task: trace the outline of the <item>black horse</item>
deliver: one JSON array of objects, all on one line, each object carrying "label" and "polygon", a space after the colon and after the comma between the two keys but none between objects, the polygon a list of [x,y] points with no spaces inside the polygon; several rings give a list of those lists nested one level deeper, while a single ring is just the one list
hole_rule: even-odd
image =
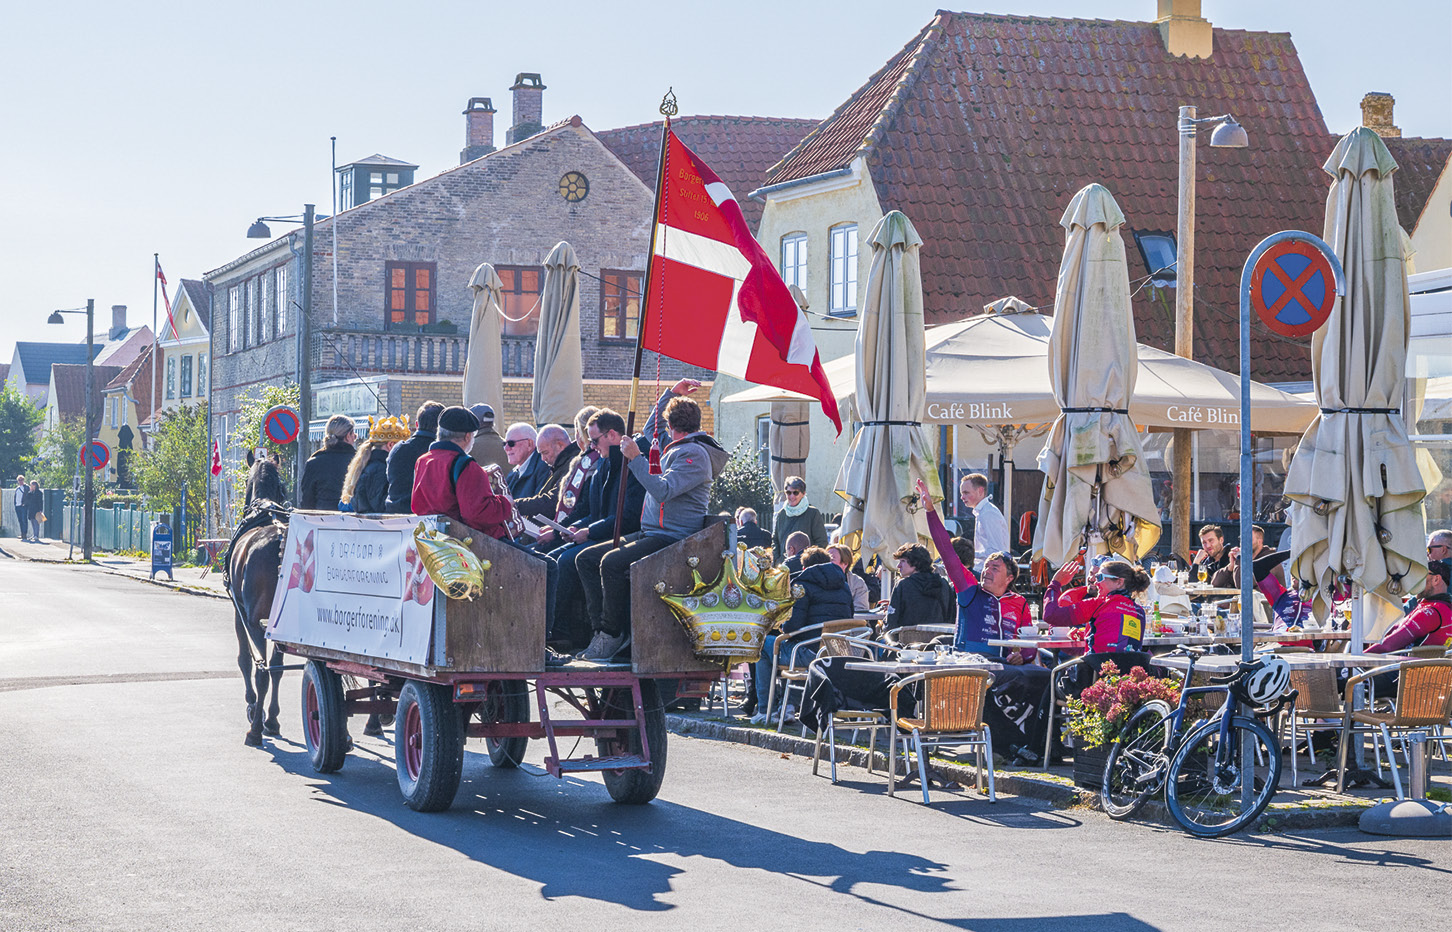
[{"label": "black horse", "polygon": [[[278,584],[282,553],[290,510],[286,503],[287,495],[277,463],[269,458],[257,459],[249,452],[244,516],[224,558],[224,582],[234,604],[236,632],[239,645],[238,663],[244,679],[249,729],[244,740],[250,746],[261,746],[263,734],[280,735],[278,691],[283,671],[283,653],[275,645],[268,663],[265,623]],[[269,682],[272,690],[271,701],[267,705]]]}]

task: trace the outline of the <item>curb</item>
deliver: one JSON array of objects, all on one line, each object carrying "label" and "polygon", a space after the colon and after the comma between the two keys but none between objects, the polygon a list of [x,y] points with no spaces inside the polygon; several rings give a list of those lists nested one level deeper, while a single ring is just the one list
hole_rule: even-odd
[{"label": "curb", "polygon": [[169,580],[165,581],[143,577],[112,568],[93,562],[89,564],[61,559],[48,559],[25,556],[9,552],[0,546],[0,556],[30,562],[57,565],[89,566],[107,574],[192,595],[224,600],[230,600],[226,594]]},{"label": "curb", "polygon": [[[1383,800],[1352,804],[1329,801],[1325,804],[1277,802],[1273,800],[1250,831],[1264,833],[1358,826],[1361,814]],[[813,739],[755,728],[738,726],[719,719],[707,719],[674,713],[667,715],[668,727],[673,733],[736,743],[811,758],[815,743]],[[996,789],[1001,793],[1046,801],[1057,808],[1076,808],[1102,811],[1097,793],[1074,785],[1070,779],[1040,772],[1008,771],[997,769],[995,775]],[[966,788],[976,783],[976,768],[936,758],[929,763],[929,772],[938,778],[956,781]],[[838,745],[838,763],[866,769],[869,752],[876,756],[875,766],[886,767],[886,754],[854,746]],[[1151,802],[1131,821],[1179,828],[1162,802]]]}]

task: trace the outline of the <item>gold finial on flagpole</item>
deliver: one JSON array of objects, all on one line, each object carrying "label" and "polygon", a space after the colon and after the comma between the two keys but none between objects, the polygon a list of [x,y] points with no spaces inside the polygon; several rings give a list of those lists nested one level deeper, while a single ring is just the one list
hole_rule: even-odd
[{"label": "gold finial on flagpole", "polygon": [[663,98],[659,108],[659,112],[668,118],[675,116],[678,112],[678,107],[677,100],[673,92],[673,87],[669,87],[667,93]]}]

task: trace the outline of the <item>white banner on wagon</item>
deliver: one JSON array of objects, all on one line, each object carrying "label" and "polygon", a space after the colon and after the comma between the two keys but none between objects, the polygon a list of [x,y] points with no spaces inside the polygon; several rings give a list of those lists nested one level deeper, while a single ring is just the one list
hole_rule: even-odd
[{"label": "white banner on wagon", "polygon": [[427,665],[433,622],[434,584],[419,560],[413,536],[418,517],[365,518],[352,515],[293,513],[284,545],[279,584],[273,602],[266,636],[273,640],[422,665]]}]

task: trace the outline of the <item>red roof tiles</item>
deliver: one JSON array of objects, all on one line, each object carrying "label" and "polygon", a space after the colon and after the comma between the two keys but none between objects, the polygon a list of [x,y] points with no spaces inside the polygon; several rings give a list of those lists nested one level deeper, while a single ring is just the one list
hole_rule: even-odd
[{"label": "red roof tiles", "polygon": [[[926,313],[931,323],[959,319],[1004,295],[1016,294],[1042,308],[1051,306],[1065,236],[1057,221],[1075,191],[1095,181],[1111,189],[1128,220],[1124,234],[1133,282],[1149,275],[1130,232],[1176,230],[1178,161],[1177,112],[1181,104],[1194,104],[1202,116],[1233,112],[1251,136],[1247,150],[1211,149],[1203,138],[1197,159],[1196,358],[1233,371],[1238,367],[1237,309],[1240,268],[1253,246],[1267,234],[1290,227],[1320,232],[1329,180],[1320,167],[1333,145],[1289,35],[1215,29],[1215,54],[1205,61],[1168,55],[1154,24],[953,13],[941,13],[768,175],[772,184],[846,167],[857,154],[865,157],[882,207],[907,213],[923,237],[922,266]],[[1300,380],[1310,376],[1307,344],[1278,338],[1257,325],[1253,377],[1263,381]],[[1173,291],[1145,288],[1134,298],[1139,340],[1165,348],[1173,345]]]},{"label": "red roof tiles", "polygon": [[[85,407],[85,380],[86,366],[82,364],[57,364],[52,365],[52,375],[55,387],[55,396],[50,400],[57,407],[60,418],[82,417]],[[98,427],[102,415],[104,387],[123,371],[120,366],[94,365],[92,390],[93,412]]]},{"label": "red roof tiles", "polygon": [[[763,203],[748,198],[746,194],[763,185],[767,170],[818,124],[816,120],[736,116],[689,116],[673,119],[672,126],[677,136],[703,159],[721,178],[735,195],[752,230],[756,230],[763,207]],[[661,122],[596,132],[596,137],[651,189],[655,187],[660,147]]]},{"label": "red roof tiles", "polygon": [[1409,233],[1413,232],[1422,213],[1452,153],[1452,139],[1438,138],[1397,137],[1383,139],[1399,167],[1393,176],[1396,208],[1400,225]]}]

